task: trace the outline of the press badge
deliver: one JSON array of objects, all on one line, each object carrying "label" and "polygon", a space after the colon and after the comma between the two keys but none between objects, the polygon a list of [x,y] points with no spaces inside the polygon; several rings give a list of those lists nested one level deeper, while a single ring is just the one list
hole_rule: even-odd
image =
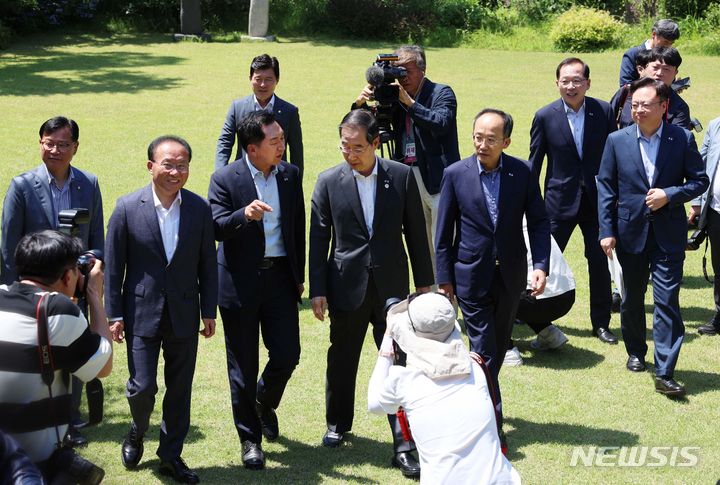
[{"label": "press badge", "polygon": [[408,163],[414,163],[416,160],[416,147],[414,142],[410,143],[407,143],[405,147],[405,162]]}]

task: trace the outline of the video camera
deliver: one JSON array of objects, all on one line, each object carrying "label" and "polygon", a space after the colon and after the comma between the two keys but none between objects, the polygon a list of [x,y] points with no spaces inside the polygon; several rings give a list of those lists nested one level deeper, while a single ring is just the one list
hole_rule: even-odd
[{"label": "video camera", "polygon": [[377,104],[372,108],[372,112],[378,123],[380,130],[380,139],[381,143],[387,143],[393,140],[392,126],[391,125],[393,104],[399,102],[399,87],[395,81],[406,76],[408,71],[404,68],[392,64],[398,60],[398,56],[394,54],[378,54],[376,61],[366,70],[366,80],[373,88],[373,99]]}]

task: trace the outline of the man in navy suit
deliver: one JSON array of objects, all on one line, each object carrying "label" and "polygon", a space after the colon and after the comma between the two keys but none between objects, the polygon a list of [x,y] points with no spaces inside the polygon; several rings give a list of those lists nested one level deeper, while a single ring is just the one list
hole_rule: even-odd
[{"label": "man in navy suit", "polygon": [[[78,235],[85,249],[104,249],[104,227],[102,199],[97,177],[90,173],[71,166],[71,162],[79,147],[79,127],[75,121],[62,116],[57,116],[44,122],[39,129],[41,165],[12,179],[5,197],[2,214],[2,233],[0,243],[0,281],[10,286],[17,278],[14,262],[15,247],[24,235],[48,229],[58,229],[58,216],[61,211],[74,208],[85,208],[89,210],[90,222],[78,227]],[[83,382],[73,376],[72,409],[72,418],[66,441],[75,446],[85,445],[87,441],[75,427],[85,424],[81,417],[79,408],[82,394]]]},{"label": "man in navy suit", "polygon": [[129,377],[126,392],[133,421],[122,446],[121,458],[125,468],[134,469],[138,464],[144,451],[143,440],[155,402],[158,359],[162,347],[165,364],[164,377],[166,387],[157,455],[160,459],[160,472],[182,483],[198,483],[198,477],[181,459],[183,443],[189,429],[192,384],[197,352],[199,323],[201,316],[204,327],[199,333],[208,338],[214,335],[217,299],[217,274],[214,250],[214,232],[209,204],[201,197],[183,188],[188,179],[192,152],[186,140],[173,136],[161,136],[149,144],[147,168],[152,178],[151,184],[119,199],[109,222],[106,248],[105,301],[114,341],[127,340]]},{"label": "man in navy suit", "polygon": [[437,282],[440,290],[450,296],[456,295],[465,319],[471,350],[477,353],[488,363],[497,390],[498,376],[509,341],[518,303],[527,283],[527,262],[523,231],[523,217],[526,217],[534,271],[531,277],[532,296],[543,293],[548,268],[550,249],[550,227],[537,179],[526,162],[503,153],[510,143],[513,124],[511,116],[500,110],[484,109],[474,118],[473,133],[475,154],[445,169],[441,190],[436,244],[437,266]]},{"label": "man in navy suit", "polygon": [[601,246],[610,258],[614,248],[622,268],[626,294],[621,306],[621,326],[628,357],[626,366],[630,371],[639,372],[644,370],[647,350],[644,300],[649,272],[652,276],[654,303],[653,339],[655,343],[655,387],[658,392],[671,396],[683,396],[686,390],[672,378],[685,332],[680,312],[679,296],[687,234],[687,220],[683,205],[704,192],[709,185],[704,165],[691,132],[663,121],[671,88],[661,81],[643,77],[631,85],[633,118],[637,124],[618,131],[608,137],[598,176],[600,238]]},{"label": "man in navy suit", "polygon": [[622,87],[640,77],[636,69],[636,58],[639,52],[652,49],[659,46],[671,47],[680,36],[679,28],[677,23],[669,19],[662,19],[655,22],[652,28],[651,38],[642,44],[628,49],[624,54],[621,62],[619,80],[619,86]]},{"label": "man in navy suit", "polygon": [[[280,78],[279,60],[266,54],[255,57],[252,61],[250,67],[250,82],[254,94],[233,101],[229,109],[217,143],[214,169],[218,170],[234,160],[243,158],[245,153],[241,145],[239,131],[241,120],[249,113],[260,110],[265,110],[273,113],[284,132],[286,146],[289,150],[289,158],[285,148],[281,159],[286,160],[299,168],[302,177],[304,164],[302,134],[298,108],[292,104],[278,97],[274,93]],[[232,158],[232,151],[237,136],[238,144],[236,155]]]},{"label": "man in navy suit", "polygon": [[[238,133],[245,156],[212,174],[209,190],[209,200],[212,208],[216,239],[220,242],[217,253],[220,292],[219,305],[225,332],[226,353],[234,422],[242,445],[242,458],[245,468],[264,469],[265,457],[261,446],[262,436],[271,441],[277,439],[279,432],[278,421],[275,411],[300,357],[299,320],[298,308],[304,288],[305,242],[305,219],[303,191],[298,167],[281,160],[285,145],[283,131],[273,114],[265,111],[256,111],[249,114],[241,121]],[[258,347],[260,330],[270,357],[258,382]]]},{"label": "man in navy suit", "polygon": [[566,58],[556,68],[556,83],[562,98],[538,110],[532,122],[529,161],[536,176],[540,176],[544,158],[547,157],[544,190],[545,207],[550,219],[552,234],[560,249],[564,250],[576,226],[580,227],[583,234],[590,283],[590,317],[593,333],[603,342],[617,345],[617,339],[609,329],[611,306],[611,286],[607,260],[598,242],[597,189],[595,181],[607,136],[616,129],[611,108],[607,102],[586,96],[586,92],[590,87],[590,68],[579,58]]}]

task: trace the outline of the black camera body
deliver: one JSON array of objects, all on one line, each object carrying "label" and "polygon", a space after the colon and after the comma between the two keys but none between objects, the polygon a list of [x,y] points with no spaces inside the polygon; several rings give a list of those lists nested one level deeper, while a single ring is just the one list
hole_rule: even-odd
[{"label": "black camera body", "polygon": [[688,238],[686,245],[686,251],[698,250],[705,240],[707,236],[707,231],[704,229],[696,229]]},{"label": "black camera body", "polygon": [[373,107],[372,112],[378,123],[380,131],[380,137],[381,143],[386,143],[393,139],[392,126],[392,113],[393,105],[399,102],[399,86],[394,82],[407,76],[407,69],[392,64],[398,60],[398,56],[394,54],[378,54],[375,61],[366,72],[366,79],[369,84],[373,86],[373,99],[377,104]]}]

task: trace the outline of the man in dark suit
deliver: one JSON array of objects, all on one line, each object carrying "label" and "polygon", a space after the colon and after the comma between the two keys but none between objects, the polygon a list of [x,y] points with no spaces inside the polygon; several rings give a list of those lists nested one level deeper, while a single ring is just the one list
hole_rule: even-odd
[{"label": "man in dark suit", "polygon": [[[279,81],[280,74],[279,61],[274,57],[270,57],[267,53],[254,58],[250,66],[250,82],[254,94],[233,101],[229,109],[217,143],[215,162],[215,169],[218,170],[234,160],[243,158],[245,154],[241,145],[239,137],[240,123],[245,116],[253,111],[264,110],[271,112],[283,130],[285,138],[286,146],[289,150],[289,159],[285,147],[281,160],[287,160],[299,168],[301,179],[304,166],[302,134],[298,108],[292,104],[278,97],[274,93]],[[238,145],[235,157],[231,159],[236,137]]]},{"label": "man in dark suit", "polygon": [[687,234],[687,220],[683,205],[701,194],[708,186],[708,176],[692,135],[687,130],[662,122],[671,89],[665,83],[648,78],[642,78],[631,85],[633,115],[636,125],[617,131],[608,137],[598,177],[600,240],[603,249],[610,258],[614,247],[622,268],[626,294],[621,307],[621,326],[626,349],[629,356],[626,366],[630,371],[639,372],[645,370],[645,357],[647,350],[644,300],[649,272],[652,276],[654,303],[653,339],[655,343],[655,387],[658,392],[671,396],[682,396],[686,390],[672,378],[685,331],[680,311],[679,296]]},{"label": "man in dark suit", "polygon": [[[457,109],[457,101],[452,88],[446,85],[434,83],[425,76],[426,66],[426,58],[424,48],[414,45],[405,45],[395,50],[398,60],[395,64],[406,69],[406,76],[399,78],[399,102],[393,103],[392,116],[393,139],[394,151],[391,158],[411,166],[420,193],[426,228],[426,233],[431,253],[433,267],[435,266],[434,243],[437,224],[437,212],[440,184],[444,168],[460,159],[456,121]],[[364,107],[373,94],[373,86],[367,85],[355,101],[354,107]]]},{"label": "man in dark suit", "polygon": [[624,54],[621,62],[619,80],[619,86],[622,87],[640,77],[636,69],[636,56],[641,52],[659,46],[671,47],[680,36],[679,28],[677,23],[669,19],[662,19],[655,22],[652,28],[651,38],[642,44],[628,49]]},{"label": "man in dark suit", "polygon": [[119,199],[109,222],[106,247],[105,300],[114,340],[119,342],[127,338],[129,375],[126,392],[133,420],[122,446],[121,458],[126,469],[135,469],[144,451],[143,440],[155,402],[158,359],[162,346],[164,361],[164,379],[166,384],[159,444],[160,472],[182,483],[198,483],[198,477],[181,458],[183,443],[189,429],[192,384],[197,352],[199,321],[201,316],[204,327],[199,333],[208,338],[214,335],[217,299],[217,274],[214,251],[214,234],[209,204],[201,197],[183,188],[188,179],[192,151],[186,140],[173,136],[161,136],[149,144],[147,168],[152,178],[151,184]]},{"label": "man in dark suit", "polygon": [[439,290],[450,296],[456,296],[464,317],[471,350],[477,353],[488,363],[499,398],[498,376],[510,338],[512,326],[521,295],[527,285],[527,262],[523,231],[523,218],[527,218],[527,227],[534,270],[530,279],[532,296],[543,293],[548,268],[550,249],[550,227],[537,179],[526,162],[502,153],[510,145],[513,122],[511,116],[499,110],[485,108],[475,117],[472,136],[477,153],[446,168],[441,189],[436,245],[437,265],[437,281]]},{"label": "man in dark suit", "polygon": [[579,226],[583,234],[590,286],[590,316],[593,333],[603,342],[617,345],[617,339],[609,329],[611,306],[611,284],[606,257],[598,243],[597,190],[595,181],[607,136],[616,129],[612,111],[608,103],[585,95],[590,86],[590,68],[579,58],[566,58],[556,68],[556,83],[562,98],[538,110],[532,122],[529,161],[536,176],[540,177],[543,161],[547,157],[544,190],[545,208],[550,219],[552,235],[563,252],[575,228]]},{"label": "man in dark suit", "polygon": [[[367,110],[353,110],[345,116],[339,128],[341,143],[340,149],[346,162],[324,171],[318,178],[312,198],[309,262],[310,292],[314,316],[323,322],[328,306],[330,319],[330,344],[326,377],[326,413],[327,431],[323,438],[323,445],[336,448],[352,428],[356,377],[360,355],[369,321],[373,326],[374,340],[379,349],[386,327],[384,306],[388,298],[407,296],[409,284],[407,257],[403,243],[403,234],[412,265],[416,291],[428,291],[434,280],[419,193],[414,178],[408,166],[376,157],[375,151],[379,144],[379,129],[376,119]],[[394,455],[392,463],[407,476],[419,476],[420,470],[417,460],[410,452],[415,449],[414,443],[404,441],[396,416],[390,415],[389,420],[394,438]]]},{"label": "man in dark suit", "polygon": [[[305,240],[305,218],[303,192],[298,168],[281,160],[285,145],[283,131],[273,114],[265,111],[257,111],[249,114],[241,121],[238,133],[246,156],[213,173],[210,184],[209,199],[213,213],[216,240],[220,241],[217,254],[220,289],[219,305],[225,332],[226,352],[234,422],[242,444],[242,458],[245,468],[262,469],[266,463],[261,445],[262,436],[271,441],[277,439],[279,432],[276,412],[287,383],[299,361],[300,349],[298,304],[304,290]],[[258,350],[260,329],[270,358],[258,382]]]},{"label": "man in dark suit", "polygon": [[[10,286],[17,278],[14,262],[15,247],[24,235],[48,229],[58,229],[59,223],[58,216],[61,211],[76,208],[89,209],[90,223],[79,225],[77,234],[86,249],[104,249],[104,227],[102,199],[97,177],[90,173],[71,166],[71,162],[79,147],[79,127],[75,121],[62,116],[57,116],[44,122],[39,129],[41,165],[12,179],[5,197],[2,214],[2,233],[0,243],[0,281]],[[80,446],[88,443],[76,428],[86,424],[81,417],[79,408],[82,394],[83,382],[73,376],[71,421],[66,439],[69,444]]]}]

